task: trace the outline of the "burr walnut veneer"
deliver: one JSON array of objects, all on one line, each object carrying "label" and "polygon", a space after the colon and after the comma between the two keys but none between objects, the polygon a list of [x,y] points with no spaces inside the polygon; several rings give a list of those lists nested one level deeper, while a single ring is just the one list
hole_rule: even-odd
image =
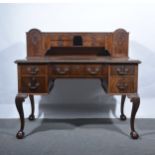
[{"label": "burr walnut veneer", "polygon": [[114,32],[90,33],[78,33],[80,32],[72,33],[68,33],[60,32],[62,33],[50,32],[42,32],[37,29],[31,29],[27,34],[27,55],[26,59],[18,60],[14,61],[17,63],[18,71],[18,93],[15,100],[17,109],[20,116],[21,126],[16,136],[20,139],[24,137],[24,121],[23,102],[28,95],[31,103],[32,110],[28,120],[34,120],[34,95],[42,95],[47,94],[51,91],[54,86],[54,81],[59,78],[72,78],[99,79],[103,88],[108,94],[115,95],[122,95],[121,104],[121,112],[120,119],[125,121],[126,117],[123,111],[124,104],[126,96],[128,96],[132,103],[131,121],[130,122],[131,128],[131,132],[130,134],[133,139],[138,139],[138,134],[135,130],[134,126],[135,116],[138,109],[140,103],[140,99],[137,93],[138,73],[138,65],[141,61],[130,59],[128,56],[128,33],[123,29],[118,29]]}]

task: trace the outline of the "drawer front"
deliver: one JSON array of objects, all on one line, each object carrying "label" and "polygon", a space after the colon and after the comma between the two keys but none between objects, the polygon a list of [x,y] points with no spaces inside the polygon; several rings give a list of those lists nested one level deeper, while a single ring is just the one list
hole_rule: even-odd
[{"label": "drawer front", "polygon": [[111,75],[117,75],[121,76],[120,75],[122,76],[125,75],[123,76],[128,75],[134,75],[135,73],[135,66],[133,65],[129,65],[123,64],[121,65],[111,65]]},{"label": "drawer front", "polygon": [[47,85],[45,77],[33,77],[29,76],[31,77],[22,77],[21,80],[19,90],[20,88],[20,92],[25,93],[47,93],[46,85],[47,87]]},{"label": "drawer front", "polygon": [[85,66],[84,65],[76,64],[72,64],[71,67],[71,75],[83,75],[85,71]]},{"label": "drawer front", "polygon": [[136,85],[135,81],[133,77],[120,78],[118,77],[119,78],[112,77],[114,78],[110,78],[110,82],[109,91],[111,93],[135,93],[136,91]]},{"label": "drawer front", "polygon": [[94,76],[98,76],[103,74],[104,73],[105,73],[106,68],[103,68],[103,66],[99,64],[93,64],[91,65],[87,65],[85,66],[85,70],[84,71],[85,75]]},{"label": "drawer front", "polygon": [[50,75],[59,76],[69,76],[71,73],[71,66],[69,65],[61,64],[59,65],[51,65],[50,68],[49,73],[50,71]]},{"label": "drawer front", "polygon": [[45,75],[46,71],[46,65],[41,65],[33,64],[35,65],[29,64],[25,65],[21,65],[20,67],[22,76],[23,75]]},{"label": "drawer front", "polygon": [[108,69],[107,65],[104,66],[99,64],[72,64],[68,65],[66,64],[62,64],[60,65],[52,65],[49,67],[49,71],[51,76],[62,77],[90,77],[88,76],[93,77],[91,76],[98,77],[102,77],[103,75],[107,75]]}]

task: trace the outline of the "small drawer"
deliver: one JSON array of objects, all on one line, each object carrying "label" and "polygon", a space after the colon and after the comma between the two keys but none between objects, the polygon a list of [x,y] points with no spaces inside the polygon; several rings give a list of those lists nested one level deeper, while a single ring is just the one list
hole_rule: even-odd
[{"label": "small drawer", "polygon": [[111,75],[120,75],[122,76],[125,75],[123,76],[128,75],[134,75],[135,71],[135,66],[133,65],[128,65],[124,64],[122,65],[111,65]]},{"label": "small drawer", "polygon": [[50,71],[52,74],[53,75],[70,75],[71,71],[71,66],[70,65],[66,65],[62,64],[64,65],[52,65]]},{"label": "small drawer", "polygon": [[131,77],[127,77],[125,78],[110,78],[110,82],[109,91],[111,93],[135,93],[136,91],[136,85],[134,80],[135,79]]},{"label": "small drawer", "polygon": [[47,93],[48,91],[46,88],[47,85],[45,77],[33,77],[29,76],[31,77],[23,77],[21,78],[20,87],[19,85],[20,92],[25,93]]},{"label": "small drawer", "polygon": [[37,65],[33,64],[35,65],[27,64],[29,65],[23,65],[19,66],[21,67],[21,74],[24,75],[45,75],[46,71],[46,65]]}]

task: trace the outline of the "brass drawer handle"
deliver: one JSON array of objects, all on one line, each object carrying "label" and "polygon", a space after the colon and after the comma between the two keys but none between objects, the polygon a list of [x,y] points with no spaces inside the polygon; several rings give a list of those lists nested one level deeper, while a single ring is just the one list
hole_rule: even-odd
[{"label": "brass drawer handle", "polygon": [[90,67],[88,67],[87,70],[90,74],[94,75],[97,74],[100,70],[100,68],[97,68],[93,69]]},{"label": "brass drawer handle", "polygon": [[118,89],[122,91],[126,90],[128,88],[128,84],[126,83],[118,83],[117,86]]},{"label": "brass drawer handle", "polygon": [[66,74],[69,70],[69,68],[65,67],[67,68],[63,68],[57,67],[56,69],[57,73],[62,74]]},{"label": "brass drawer handle", "polygon": [[37,80],[34,78],[32,78],[28,84],[28,87],[32,90],[33,90],[37,89],[40,85],[39,81],[38,83]]},{"label": "brass drawer handle", "polygon": [[117,73],[120,75],[127,75],[129,71],[129,69],[124,67],[120,68],[121,67],[117,68],[116,69]]},{"label": "brass drawer handle", "polygon": [[40,68],[36,67],[32,66],[34,67],[28,67],[27,70],[30,74],[34,75],[38,73],[39,69]]}]

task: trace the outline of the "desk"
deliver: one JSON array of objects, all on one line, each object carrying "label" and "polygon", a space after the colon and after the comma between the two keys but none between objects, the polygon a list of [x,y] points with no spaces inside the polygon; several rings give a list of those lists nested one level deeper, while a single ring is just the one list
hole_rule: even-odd
[{"label": "desk", "polygon": [[[125,30],[121,29],[116,30],[114,33],[58,33],[43,33],[36,29],[33,29],[27,33],[27,38],[28,50],[26,59],[16,60],[18,68],[18,93],[15,100],[17,109],[19,113],[21,124],[20,130],[17,133],[16,137],[20,139],[24,137],[24,117],[23,102],[27,96],[30,100],[32,109],[28,120],[35,120],[34,111],[34,95],[47,95],[54,87],[54,81],[59,78],[72,78],[99,79],[103,88],[105,92],[111,95],[122,95],[121,104],[121,111],[120,120],[127,120],[123,110],[126,96],[128,96],[132,103],[131,122],[131,132],[130,134],[133,139],[137,139],[139,137],[134,127],[135,116],[138,109],[140,103],[140,99],[137,93],[138,73],[138,65],[141,61],[131,59],[126,56],[127,52],[126,43],[128,34]],[[115,38],[116,40],[120,39],[121,41],[117,42],[117,46],[122,46],[122,48],[118,47],[114,47],[116,43]],[[118,33],[122,34],[118,37],[114,36]],[[109,38],[113,38],[110,43]],[[124,48],[123,52],[122,50],[123,46]],[[111,50],[109,53],[109,48]],[[76,35],[76,39],[74,38]]]}]

